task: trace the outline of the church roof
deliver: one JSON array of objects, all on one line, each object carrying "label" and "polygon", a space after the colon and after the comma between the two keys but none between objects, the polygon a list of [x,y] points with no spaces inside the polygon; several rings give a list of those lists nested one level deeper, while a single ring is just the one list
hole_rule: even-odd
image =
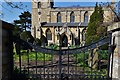
[{"label": "church roof", "polygon": [[[40,25],[44,27],[45,25],[45,27],[50,26],[64,26],[64,24],[66,24],[66,23],[40,23],[42,24]],[[74,23],[67,23],[67,24],[67,26],[72,27],[77,26],[75,27],[79,26],[84,27],[88,25],[88,23],[83,23],[85,22],[81,23],[76,23],[78,22]]]}]

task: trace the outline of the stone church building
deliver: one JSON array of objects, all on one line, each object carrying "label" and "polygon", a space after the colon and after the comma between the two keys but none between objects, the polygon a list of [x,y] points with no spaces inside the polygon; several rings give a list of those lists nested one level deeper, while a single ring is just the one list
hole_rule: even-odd
[{"label": "stone church building", "polygon": [[[45,0],[32,0],[32,26],[31,30],[32,34],[35,38],[45,38],[41,40],[47,44],[47,45],[54,44],[60,45],[64,47],[71,45],[79,45],[83,46],[85,42],[85,34],[88,23],[92,14],[94,10],[94,7],[89,6],[83,7],[79,6],[65,7],[54,7],[54,3],[53,0],[46,0],[46,2],[43,1]],[[104,22],[112,21],[113,19],[113,15],[112,11],[108,8],[104,8]]]}]

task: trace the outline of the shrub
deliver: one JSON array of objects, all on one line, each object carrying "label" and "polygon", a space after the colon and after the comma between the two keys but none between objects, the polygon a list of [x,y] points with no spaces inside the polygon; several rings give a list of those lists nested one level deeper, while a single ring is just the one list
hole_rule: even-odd
[{"label": "shrub", "polygon": [[30,31],[24,31],[20,34],[20,38],[26,41],[33,43],[34,39],[33,36],[32,36]]},{"label": "shrub", "polygon": [[106,50],[101,50],[100,53],[101,53],[100,56],[102,60],[107,60],[108,58],[108,51]]},{"label": "shrub", "polygon": [[54,49],[55,49],[55,50],[59,48],[60,47],[56,44],[50,44],[49,48]]},{"label": "shrub", "polygon": [[13,80],[28,80],[29,78],[29,76],[27,74],[26,76],[27,70],[21,70],[21,74],[20,72],[20,68],[17,68],[15,65],[13,73],[13,77],[14,75]]},{"label": "shrub", "polygon": [[35,38],[35,41],[36,45],[41,46],[41,40],[37,38]]},{"label": "shrub", "polygon": [[41,46],[46,46],[48,43],[47,39],[43,34],[40,39],[41,43]]},{"label": "shrub", "polygon": [[77,58],[79,66],[83,67],[84,65],[84,67],[88,65],[87,62],[88,57],[89,53],[88,52],[82,53],[82,52],[74,55],[74,57],[75,59],[77,55]]}]

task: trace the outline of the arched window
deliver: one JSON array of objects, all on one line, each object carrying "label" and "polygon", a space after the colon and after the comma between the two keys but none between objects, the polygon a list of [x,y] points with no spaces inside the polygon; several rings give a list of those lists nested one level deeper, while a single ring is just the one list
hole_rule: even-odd
[{"label": "arched window", "polygon": [[70,22],[74,22],[75,19],[74,12],[71,12],[70,17]]},{"label": "arched window", "polygon": [[37,7],[40,8],[41,8],[41,2],[38,2]]},{"label": "arched window", "polygon": [[57,22],[61,22],[61,14],[60,11],[57,15]]},{"label": "arched window", "polygon": [[88,23],[88,11],[86,11],[84,15],[84,22],[87,23]]},{"label": "arched window", "polygon": [[49,28],[46,30],[46,36],[47,40],[52,40],[52,34]]}]

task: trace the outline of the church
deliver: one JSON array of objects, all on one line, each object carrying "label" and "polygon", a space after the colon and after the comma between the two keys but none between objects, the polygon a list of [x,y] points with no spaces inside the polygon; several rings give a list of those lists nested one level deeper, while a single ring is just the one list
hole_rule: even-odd
[{"label": "church", "polygon": [[[94,6],[84,6],[86,7],[78,6],[58,7],[54,7],[54,1],[52,0],[46,0],[46,2],[42,0],[32,0],[32,25],[31,32],[34,38],[44,38],[43,42],[47,43],[46,44],[46,45],[55,44],[60,45],[64,47],[66,47],[72,45],[77,45],[84,46],[85,42],[85,35],[87,28],[88,23],[92,14],[94,10]],[[103,8],[104,12],[104,22],[108,22],[113,20],[113,13],[109,8],[105,7]]]}]

